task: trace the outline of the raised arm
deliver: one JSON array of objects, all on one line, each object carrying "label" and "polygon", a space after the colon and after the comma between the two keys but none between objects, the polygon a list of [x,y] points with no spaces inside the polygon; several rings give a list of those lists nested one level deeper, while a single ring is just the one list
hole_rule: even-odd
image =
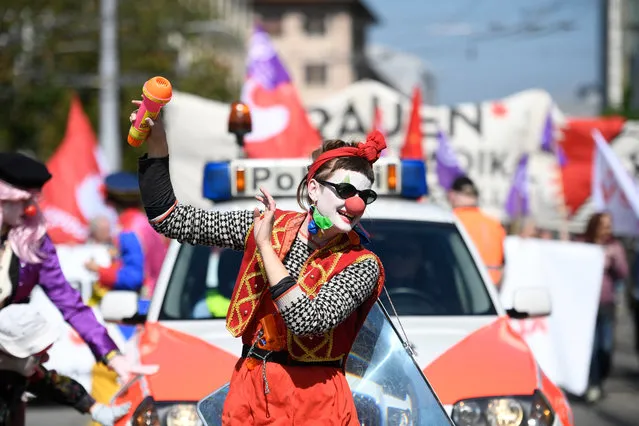
[{"label": "raised arm", "polygon": [[175,239],[183,243],[224,247],[243,251],[246,235],[253,221],[253,213],[249,211],[214,212],[201,209],[192,206],[179,204],[176,200],[170,178],[168,148],[165,131],[161,121],[155,123],[147,119],[152,129],[146,143],[148,147],[148,153],[139,159],[139,181],[141,196],[149,221],[156,231],[170,238]]},{"label": "raised arm", "polygon": [[222,212],[210,211],[178,203],[175,197],[169,175],[169,157],[155,158],[144,156],[139,159],[139,182],[142,200],[148,217],[151,224],[156,231],[170,238],[175,239],[183,243],[213,246],[226,247],[237,250],[243,250],[247,233],[253,221],[253,211],[234,211]]}]

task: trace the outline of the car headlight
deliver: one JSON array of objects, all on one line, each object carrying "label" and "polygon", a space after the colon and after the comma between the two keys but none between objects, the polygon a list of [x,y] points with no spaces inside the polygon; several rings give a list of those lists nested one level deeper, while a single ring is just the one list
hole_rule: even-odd
[{"label": "car headlight", "polygon": [[159,418],[154,401],[152,397],[148,396],[142,400],[142,401],[135,410],[131,419],[132,426],[160,426],[160,422]]},{"label": "car headlight", "polygon": [[471,399],[460,401],[455,404],[452,411],[452,419],[457,426],[551,426],[554,420],[554,413],[546,399],[538,390],[531,396],[496,397]]},{"label": "car headlight", "polygon": [[410,410],[405,409],[401,409],[393,407],[389,407],[387,411],[387,425],[404,426],[413,426],[412,418]]},{"label": "car headlight", "polygon": [[204,426],[198,415],[195,404],[174,404],[168,409],[164,418],[164,426]]}]

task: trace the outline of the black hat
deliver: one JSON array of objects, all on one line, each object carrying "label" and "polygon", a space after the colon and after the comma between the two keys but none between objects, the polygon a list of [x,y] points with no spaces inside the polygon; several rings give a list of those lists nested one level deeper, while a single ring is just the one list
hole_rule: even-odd
[{"label": "black hat", "polygon": [[125,172],[118,172],[108,175],[105,179],[105,188],[108,199],[115,202],[126,204],[139,203],[140,197],[138,178],[136,174]]},{"label": "black hat", "polygon": [[0,179],[17,188],[25,190],[40,190],[42,187],[52,176],[44,164],[30,157],[20,153],[2,152],[0,155]]},{"label": "black hat", "polygon": [[476,186],[472,180],[466,176],[458,176],[453,182],[451,187],[451,191],[458,192],[477,197],[479,196],[478,190]]}]

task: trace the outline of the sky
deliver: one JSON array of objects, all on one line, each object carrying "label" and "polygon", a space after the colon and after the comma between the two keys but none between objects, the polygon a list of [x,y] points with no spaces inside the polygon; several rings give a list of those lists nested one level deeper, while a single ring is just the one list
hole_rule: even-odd
[{"label": "sky", "polygon": [[[369,31],[369,42],[384,45],[419,56],[434,73],[437,83],[437,104],[449,104],[499,98],[528,88],[540,88],[549,91],[557,103],[571,109],[574,104],[582,103],[575,94],[581,85],[598,84],[600,74],[599,65],[600,43],[599,0],[363,0],[378,17],[380,22]],[[472,41],[486,34],[491,28],[556,27],[560,21],[571,22],[572,31],[545,32],[539,35],[528,33],[484,40],[476,42],[476,57],[470,56]]]}]

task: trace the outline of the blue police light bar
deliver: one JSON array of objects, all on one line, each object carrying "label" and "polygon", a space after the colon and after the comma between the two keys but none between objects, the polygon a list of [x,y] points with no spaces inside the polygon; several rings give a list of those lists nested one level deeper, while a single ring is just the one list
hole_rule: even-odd
[{"label": "blue police light bar", "polygon": [[213,201],[226,201],[232,198],[231,168],[229,162],[210,162],[205,165],[203,179],[203,197]]},{"label": "blue police light bar", "polygon": [[[276,161],[261,159],[241,159],[228,162],[211,162],[206,164],[204,168],[202,193],[204,198],[217,202],[230,200],[236,198],[253,198],[259,191],[260,186],[266,186],[274,197],[295,197],[297,184],[304,177],[308,161],[303,159],[281,159]],[[381,158],[374,166],[375,182],[373,187],[380,196],[400,196],[404,198],[417,199],[428,193],[426,178],[426,167],[423,161],[417,160],[402,160],[390,158]]]},{"label": "blue police light bar", "polygon": [[401,197],[417,199],[428,194],[428,188],[426,178],[426,169],[425,162],[420,160],[406,159],[401,160]]}]

